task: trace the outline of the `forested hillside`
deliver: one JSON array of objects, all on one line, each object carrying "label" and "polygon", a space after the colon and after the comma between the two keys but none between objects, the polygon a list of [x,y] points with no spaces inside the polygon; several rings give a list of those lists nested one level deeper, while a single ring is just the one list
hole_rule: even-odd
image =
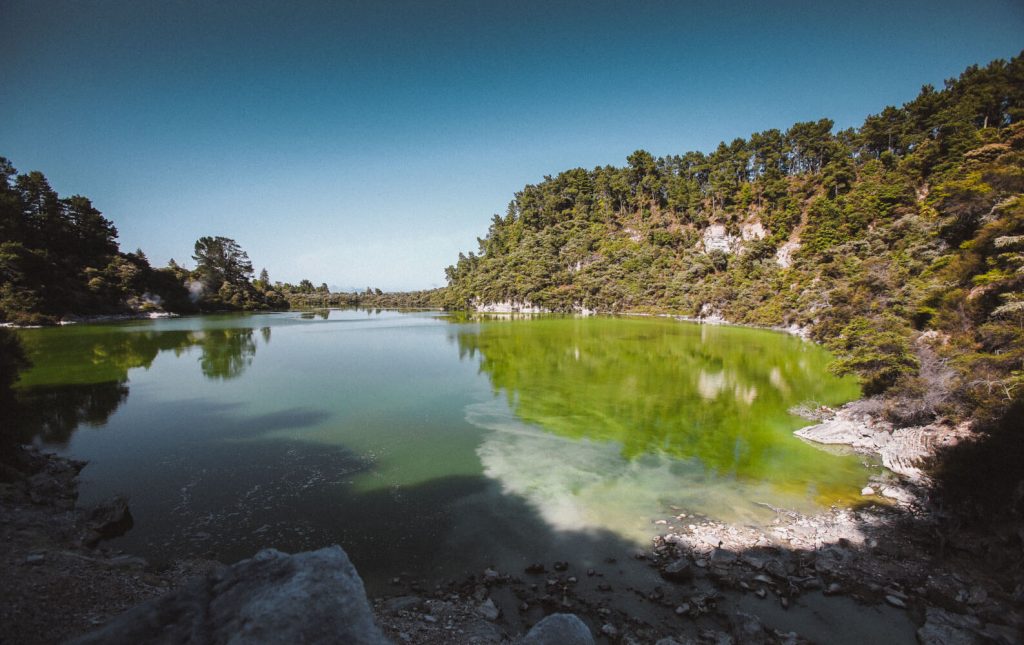
[{"label": "forested hillside", "polygon": [[478,249],[447,269],[446,307],[471,309],[499,303],[506,309],[533,307],[554,311],[667,312],[761,325],[803,327],[837,352],[836,371],[858,373],[867,393],[900,391],[911,404],[889,410],[896,423],[921,423],[941,415],[1003,421],[1024,392],[1024,57],[969,68],[940,89],[925,85],[915,100],[868,117],[860,128],[836,131],[830,119],[795,124],[786,131],[769,130],[720,144],[715,150],[656,158],[642,150],[629,155],[627,166],[568,170],[517,192],[504,217],[496,214]]},{"label": "forested hillside", "polygon": [[0,157],[0,321],[21,324],[42,324],[55,322],[69,316],[124,314],[164,311],[181,312],[233,309],[287,308],[287,301],[265,282],[252,281],[252,267],[247,256],[234,240],[222,237],[202,237],[194,246],[195,271],[188,271],[171,260],[167,268],[153,268],[141,249],[129,254],[120,250],[115,226],[83,195],[60,198],[40,171],[18,174],[8,159]]}]

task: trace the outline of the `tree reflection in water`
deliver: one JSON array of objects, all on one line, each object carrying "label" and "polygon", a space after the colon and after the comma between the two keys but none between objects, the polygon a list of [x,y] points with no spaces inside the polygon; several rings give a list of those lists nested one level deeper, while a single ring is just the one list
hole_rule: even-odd
[{"label": "tree reflection in water", "polygon": [[[11,424],[4,434],[20,442],[38,441],[55,445],[65,445],[79,425],[103,426],[128,396],[129,369],[149,368],[160,352],[173,352],[177,357],[194,347],[200,349],[199,364],[202,375],[211,380],[227,380],[239,377],[252,362],[258,346],[253,329],[241,328],[126,332],[118,327],[84,327],[72,330],[34,330],[21,336],[35,366],[24,374],[5,413]],[[270,327],[264,327],[260,331],[264,345],[270,342]]]}]

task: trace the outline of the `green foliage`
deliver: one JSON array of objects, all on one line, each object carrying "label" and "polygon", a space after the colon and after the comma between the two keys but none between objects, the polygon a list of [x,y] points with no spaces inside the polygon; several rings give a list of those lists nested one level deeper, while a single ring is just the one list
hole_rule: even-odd
[{"label": "green foliage", "polygon": [[[836,132],[828,119],[793,124],[787,131],[770,130],[719,144],[715,150],[656,158],[642,150],[629,155],[625,168],[574,169],[517,192],[504,217],[495,216],[477,254],[462,255],[448,270],[442,305],[455,310],[498,301],[538,306],[555,311],[659,311],[693,315],[720,314],[731,321],[763,325],[801,325],[837,351],[836,371],[858,374],[867,392],[878,392],[897,384],[904,395],[931,389],[930,374],[920,373],[915,334],[932,330],[944,338],[940,359],[955,371],[953,406],[929,405],[917,418],[936,413],[997,418],[1024,395],[1024,336],[1024,231],[1020,226],[1024,169],[1024,59],[1020,57],[971,68],[939,89],[926,85],[912,102],[869,116],[860,128]],[[789,259],[783,267],[774,254]]]},{"label": "green foliage", "polygon": [[898,318],[890,316],[873,319],[859,317],[852,320],[842,330],[839,336],[832,339],[827,345],[838,356],[831,368],[836,375],[853,374],[857,375],[866,394],[876,394],[886,390],[903,376],[913,374],[919,366],[909,345],[909,331]]}]

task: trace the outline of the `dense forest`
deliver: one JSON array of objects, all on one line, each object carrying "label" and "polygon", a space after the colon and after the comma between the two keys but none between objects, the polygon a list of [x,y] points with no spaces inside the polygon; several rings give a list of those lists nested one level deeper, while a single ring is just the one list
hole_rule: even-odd
[{"label": "dense forest", "polygon": [[156,312],[191,313],[214,311],[272,310],[340,306],[434,308],[442,306],[442,290],[388,293],[368,287],[365,292],[333,293],[325,283],[316,288],[308,278],[297,284],[272,282],[265,268],[256,277],[248,255],[233,238],[203,236],[194,245],[195,270],[185,269],[172,259],[165,268],[153,268],[141,249],[129,254],[120,250],[115,226],[85,196],[59,197],[41,171],[18,174],[8,159],[0,158],[0,322],[24,325],[49,324],[82,316],[147,314]]},{"label": "dense forest", "polygon": [[[768,326],[800,326],[837,352],[836,371],[858,373],[868,395],[899,387],[918,403],[890,410],[895,420],[915,424],[945,413],[999,419],[1024,396],[1024,122],[1024,57],[969,68],[940,90],[925,85],[915,100],[868,117],[860,128],[836,131],[831,120],[797,123],[785,131],[774,129],[719,144],[716,150],[655,158],[641,149],[629,156],[626,166],[568,170],[517,192],[504,217],[496,214],[476,253],[461,256],[447,271],[446,307],[472,309],[498,302],[511,309],[533,307],[551,311],[666,312]],[[937,383],[955,390],[954,396],[923,397]],[[947,384],[948,368],[955,371],[956,384]]]},{"label": "dense forest", "polygon": [[265,280],[252,280],[253,269],[247,255],[233,239],[222,237],[203,237],[195,242],[193,260],[197,263],[194,270],[183,269],[172,259],[166,268],[153,268],[142,250],[127,253],[120,250],[115,226],[83,195],[60,198],[40,171],[18,174],[8,159],[0,158],[0,322],[23,324],[46,324],[77,316],[162,312],[190,313],[204,311],[287,308],[287,300]]}]

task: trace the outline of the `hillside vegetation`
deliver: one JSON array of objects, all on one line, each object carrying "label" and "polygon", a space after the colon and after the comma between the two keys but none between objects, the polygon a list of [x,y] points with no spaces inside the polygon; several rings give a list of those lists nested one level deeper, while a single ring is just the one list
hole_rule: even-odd
[{"label": "hillside vegetation", "polygon": [[721,144],[711,153],[694,152],[657,158],[641,149],[628,157],[626,166],[568,170],[518,191],[504,216],[495,215],[477,253],[462,255],[447,271],[446,307],[471,309],[499,303],[507,309],[534,307],[549,311],[664,312],[766,326],[800,326],[836,352],[835,371],[860,375],[866,394],[900,392],[904,401],[888,411],[896,423],[923,423],[940,416],[998,424],[1022,401],[1024,385],[1024,57],[969,68],[940,89],[925,85],[915,100],[868,117],[860,128],[836,131],[830,119],[795,124],[786,131],[769,130]]}]

